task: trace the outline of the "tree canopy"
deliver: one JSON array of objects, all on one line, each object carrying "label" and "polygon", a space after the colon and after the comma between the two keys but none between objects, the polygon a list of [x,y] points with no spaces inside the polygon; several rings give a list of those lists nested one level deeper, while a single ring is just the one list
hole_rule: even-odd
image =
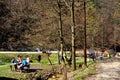
[{"label": "tree canopy", "polygon": [[[60,39],[59,38],[59,34],[58,29],[59,31],[58,22],[58,10],[57,1],[55,0],[1,0],[0,3],[0,49],[3,50],[9,50],[9,45],[12,45],[15,50],[22,49],[34,50],[36,47],[40,47],[48,49],[51,48],[58,49],[60,44],[59,43]],[[87,5],[86,10],[87,14],[86,19],[87,17],[87,47],[113,48],[115,45],[118,46],[120,45],[120,37],[119,32],[120,34],[120,27],[119,29],[120,23],[120,18],[119,20],[120,12],[120,4],[119,0],[87,0]],[[84,24],[83,19],[84,12],[83,11],[83,1],[81,0],[75,0],[75,23],[76,21],[75,30],[75,44],[76,48],[83,48],[83,40],[84,42],[83,36],[84,38],[83,28]],[[70,11],[69,6],[71,2],[70,0],[62,0],[61,5],[62,16],[63,26],[63,34],[64,44],[66,48],[72,47],[71,46],[71,28]],[[67,4],[63,1],[67,1],[68,5]]]}]

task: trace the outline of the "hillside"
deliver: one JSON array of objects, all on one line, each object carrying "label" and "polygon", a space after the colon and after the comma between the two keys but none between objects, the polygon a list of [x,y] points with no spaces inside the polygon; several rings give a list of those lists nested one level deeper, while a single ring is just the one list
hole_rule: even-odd
[{"label": "hillside", "polygon": [[[25,0],[27,1],[21,0],[1,0],[0,3],[0,49],[3,50],[10,50],[10,45],[12,45],[13,49],[16,50],[20,49],[35,50],[37,46],[38,47],[46,49],[54,48],[55,49],[59,49],[60,41],[59,35],[58,18],[58,8],[57,1],[55,0]],[[87,0],[87,10],[86,8],[87,14],[87,47],[91,47],[92,46],[97,47],[112,48],[115,46],[120,46],[120,37],[119,32],[120,34],[120,27],[119,29],[120,23],[120,18],[119,20],[120,12],[120,1],[118,0],[91,0]],[[81,0],[76,0],[75,3],[75,21],[76,25],[75,30],[75,39],[76,47],[79,48],[83,48],[83,42],[84,38],[83,34],[83,19],[84,21],[83,14],[84,16],[83,7],[83,1]],[[69,7],[71,7],[71,3],[70,0],[66,0],[65,4],[64,0],[61,3],[62,11],[63,31],[64,42],[64,46],[67,48],[71,47],[71,13]],[[66,5],[67,2],[68,5]]]}]

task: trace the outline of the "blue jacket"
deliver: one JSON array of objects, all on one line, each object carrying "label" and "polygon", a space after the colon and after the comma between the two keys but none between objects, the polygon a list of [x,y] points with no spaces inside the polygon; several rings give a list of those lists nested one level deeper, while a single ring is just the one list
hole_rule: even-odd
[{"label": "blue jacket", "polygon": [[27,66],[28,64],[26,60],[23,60],[22,62],[23,66]]}]

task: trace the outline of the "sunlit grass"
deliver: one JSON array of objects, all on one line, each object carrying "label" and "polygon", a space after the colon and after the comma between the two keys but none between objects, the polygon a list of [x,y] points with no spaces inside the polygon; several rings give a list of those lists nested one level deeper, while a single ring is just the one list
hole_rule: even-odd
[{"label": "sunlit grass", "polygon": [[81,80],[87,76],[91,74],[95,71],[95,64],[97,63],[89,62],[88,65],[90,65],[86,68],[81,70],[80,74],[74,79],[76,80]]},{"label": "sunlit grass", "polygon": [[[1,55],[2,55],[0,59],[2,60],[2,65],[0,65],[0,77],[9,77],[9,78],[21,79],[22,78],[23,80],[24,76],[28,76],[31,75],[32,73],[20,73],[20,72],[15,72],[15,71],[12,71],[10,70],[10,66],[9,66],[11,63],[10,63],[10,60],[9,61],[6,61],[6,59],[3,58],[9,58],[9,59],[15,56],[17,56],[18,54],[12,54],[12,57],[11,57],[11,55],[10,55],[10,58],[9,58],[9,54],[0,54]],[[32,60],[33,62],[31,63],[31,66],[34,66],[34,67],[40,67],[40,66],[42,67],[42,66],[48,66],[51,63],[49,62],[48,57],[49,57],[49,59],[51,60],[52,64],[57,63],[57,54],[53,54],[49,56],[47,54],[43,54],[41,55],[41,60],[40,63],[37,61],[37,56],[38,54],[33,54],[33,57],[32,54],[30,54],[30,58],[32,56],[32,58],[31,59],[34,59]],[[26,54],[22,54],[23,57],[26,56]],[[34,58],[34,57],[36,57]],[[28,54],[27,54],[28,55]],[[3,60],[2,59],[3,59]]]},{"label": "sunlit grass", "polygon": [[[52,54],[48,56],[48,54],[43,54],[41,55],[41,59],[40,64],[37,60],[37,58],[38,54],[30,54],[30,58],[34,60],[32,60],[33,62],[32,61],[31,66],[35,67],[39,67],[50,66],[50,63],[48,59],[49,58],[53,65],[54,64],[58,64],[58,54]],[[23,78],[21,79],[25,78],[23,76],[27,75],[28,76],[32,74],[30,73],[21,73],[13,71],[14,72],[10,71],[10,66],[9,68],[10,62],[5,62],[4,59],[5,60],[6,60],[5,57],[3,57],[4,56],[6,56],[7,59],[8,58],[9,58],[9,55],[9,54],[4,55],[6,54],[2,55],[2,57],[1,59],[3,59],[4,62],[3,63],[5,64],[1,65],[0,66],[0,76],[5,77],[14,78],[19,79]],[[91,65],[89,67],[84,70],[85,69],[81,70],[82,74],[79,76],[77,76],[76,80],[79,80],[92,73],[94,70],[95,63],[88,62],[88,65]],[[84,58],[82,57],[76,57],[76,65],[78,70],[79,68],[79,64],[85,65],[84,64]],[[16,56],[19,54],[12,54],[10,57],[13,56],[11,57]],[[23,57],[27,56],[25,55],[27,54],[22,54]]]}]

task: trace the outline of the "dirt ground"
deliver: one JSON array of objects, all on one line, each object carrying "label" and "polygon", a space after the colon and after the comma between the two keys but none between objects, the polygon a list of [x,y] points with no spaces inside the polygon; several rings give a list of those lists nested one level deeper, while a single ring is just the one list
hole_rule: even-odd
[{"label": "dirt ground", "polygon": [[96,65],[96,71],[94,72],[95,73],[84,79],[85,80],[120,80],[120,58],[113,58],[108,60],[100,62]]}]

